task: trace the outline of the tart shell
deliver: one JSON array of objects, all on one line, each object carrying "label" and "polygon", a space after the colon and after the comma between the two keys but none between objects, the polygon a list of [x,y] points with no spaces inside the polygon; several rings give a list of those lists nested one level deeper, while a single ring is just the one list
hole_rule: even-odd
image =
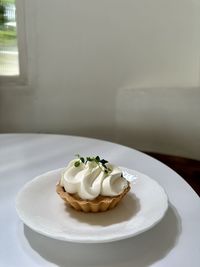
[{"label": "tart shell", "polygon": [[63,200],[68,204],[78,211],[82,211],[86,213],[90,212],[94,213],[106,211],[111,209],[117,206],[117,205],[123,197],[127,194],[130,189],[130,184],[124,190],[120,195],[110,197],[108,196],[99,196],[93,200],[84,200],[80,198],[77,194],[71,194],[66,192],[64,188],[60,184],[56,184],[56,191]]}]

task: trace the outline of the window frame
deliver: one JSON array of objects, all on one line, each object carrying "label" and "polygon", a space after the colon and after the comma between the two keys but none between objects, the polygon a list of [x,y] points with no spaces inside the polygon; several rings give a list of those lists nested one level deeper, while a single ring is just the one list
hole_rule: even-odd
[{"label": "window frame", "polygon": [[15,85],[27,85],[27,50],[26,39],[25,18],[25,0],[15,0],[16,10],[17,40],[18,51],[19,71],[19,75],[0,75],[0,87],[10,85],[8,86]]}]

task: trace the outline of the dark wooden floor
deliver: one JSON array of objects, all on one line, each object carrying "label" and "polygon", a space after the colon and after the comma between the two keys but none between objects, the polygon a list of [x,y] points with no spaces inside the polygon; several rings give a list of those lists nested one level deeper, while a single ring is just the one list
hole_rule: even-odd
[{"label": "dark wooden floor", "polygon": [[165,164],[182,176],[191,186],[197,193],[200,197],[200,161],[196,160],[189,159],[175,156],[167,155],[155,153],[145,152],[147,154],[157,159]]}]

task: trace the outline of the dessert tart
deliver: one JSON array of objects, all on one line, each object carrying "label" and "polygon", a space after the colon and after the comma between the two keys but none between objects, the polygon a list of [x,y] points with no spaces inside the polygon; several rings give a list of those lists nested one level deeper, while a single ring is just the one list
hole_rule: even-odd
[{"label": "dessert tart", "polygon": [[106,160],[102,159],[98,156],[94,157],[88,157],[84,158],[77,155],[77,158],[71,161],[65,169],[64,167],[61,178],[59,182],[56,186],[56,190],[60,197],[67,203],[77,211],[90,212],[100,212],[109,210],[117,206],[117,205],[128,192],[130,189],[130,183],[123,177],[122,170],[118,167],[110,163]]}]

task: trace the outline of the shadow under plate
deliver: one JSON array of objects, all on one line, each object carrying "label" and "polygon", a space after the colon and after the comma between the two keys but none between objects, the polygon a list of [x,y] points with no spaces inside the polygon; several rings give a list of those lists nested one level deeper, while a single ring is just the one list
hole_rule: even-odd
[{"label": "shadow under plate", "polygon": [[[89,244],[80,244],[61,241],[49,238],[33,231],[28,227],[24,225],[24,236],[19,240],[23,243],[23,238],[25,238],[30,246],[30,247],[24,244],[21,244],[26,253],[31,255],[33,250],[48,262],[56,264],[56,266],[65,267],[84,267],[89,266],[120,267],[130,267],[128,266],[146,267],[163,258],[169,253],[176,244],[181,232],[181,222],[178,213],[172,205],[170,205],[163,219],[155,226],[149,230],[137,236],[123,240],[109,243]],[[94,221],[90,222],[94,224],[98,222]],[[135,211],[137,213],[137,207]],[[71,215],[73,217],[73,211]]]}]

